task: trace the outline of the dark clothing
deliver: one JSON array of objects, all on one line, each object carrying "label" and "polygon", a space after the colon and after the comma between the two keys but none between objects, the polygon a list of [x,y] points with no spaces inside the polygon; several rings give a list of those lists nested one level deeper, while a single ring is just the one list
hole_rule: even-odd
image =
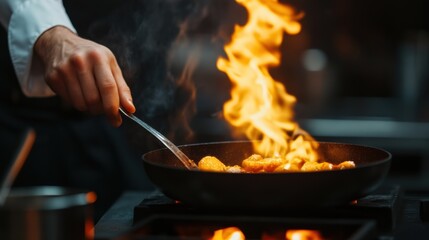
[{"label": "dark clothing", "polygon": [[[8,50],[6,33],[3,27],[0,31],[0,80],[2,85],[0,92],[0,131],[5,133],[12,128],[24,130],[30,128],[34,129],[36,133],[36,141],[22,169],[15,182],[14,186],[29,186],[48,185],[65,186],[95,191],[98,196],[95,207],[95,219],[97,220],[119,195],[124,189],[152,189],[153,187],[145,176],[144,170],[140,160],[140,153],[136,153],[130,148],[120,129],[113,128],[103,116],[99,117],[88,116],[65,105],[58,97],[40,98],[28,98],[22,93],[12,66]],[[109,6],[114,9],[113,5],[107,4],[121,1],[85,1],[86,5],[96,3],[97,10],[91,11],[81,5],[84,1],[64,1],[73,23],[75,19],[77,29],[88,26],[101,17],[100,13],[109,13],[109,11],[103,11],[99,6]],[[0,139],[0,159],[7,156],[1,154],[1,152],[7,153],[7,149],[1,149],[5,142],[11,142],[11,134],[2,134]],[[82,29],[82,35],[87,35],[87,29]],[[79,16],[79,12],[86,15],[85,19]]]},{"label": "dark clothing", "polygon": [[[14,186],[63,186],[95,191],[98,197],[95,206],[95,219],[99,218],[122,192],[127,189],[139,190],[151,188],[149,181],[145,178],[144,170],[140,162],[140,157],[133,153],[128,147],[126,141],[119,130],[114,128],[102,117],[90,117],[55,119],[25,119],[18,116],[8,107],[0,106],[0,132],[5,132],[12,128],[22,131],[28,128],[34,129],[36,133],[36,141],[20,173],[15,181]],[[2,142],[18,142],[12,136],[3,134],[0,138],[0,148],[8,145]],[[1,149],[1,155],[8,152],[8,149]]]}]

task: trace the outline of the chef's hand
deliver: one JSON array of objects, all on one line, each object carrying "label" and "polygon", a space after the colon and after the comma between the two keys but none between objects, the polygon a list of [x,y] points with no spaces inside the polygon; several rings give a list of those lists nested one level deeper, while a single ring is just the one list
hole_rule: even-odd
[{"label": "chef's hand", "polygon": [[127,112],[134,113],[135,111],[130,90],[123,77],[122,73],[112,52],[106,47],[91,41],[81,38],[66,28],[58,26],[46,31],[39,37],[34,47],[34,51],[44,64],[46,82],[55,93],[78,110],[85,111],[95,114],[104,113],[114,126],[118,126],[122,123],[122,119],[118,110],[121,105]]}]

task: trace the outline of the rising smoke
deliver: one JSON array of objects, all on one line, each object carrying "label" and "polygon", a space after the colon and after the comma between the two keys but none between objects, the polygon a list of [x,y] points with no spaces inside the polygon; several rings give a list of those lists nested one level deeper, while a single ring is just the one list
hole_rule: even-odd
[{"label": "rising smoke", "polygon": [[[124,76],[132,90],[134,101],[137,108],[136,115],[144,120],[176,142],[189,142],[192,135],[192,131],[188,124],[195,112],[195,85],[193,81],[193,73],[198,66],[202,51],[198,44],[190,47],[190,51],[185,54],[183,64],[172,64],[171,60],[178,60],[176,49],[184,42],[189,42],[189,39],[208,38],[213,42],[225,40],[226,33],[222,28],[222,15],[228,0],[136,0],[127,2],[110,16],[91,27],[91,37],[110,48],[114,53],[122,69]],[[140,131],[133,131],[133,135],[140,139],[135,133]]]}]

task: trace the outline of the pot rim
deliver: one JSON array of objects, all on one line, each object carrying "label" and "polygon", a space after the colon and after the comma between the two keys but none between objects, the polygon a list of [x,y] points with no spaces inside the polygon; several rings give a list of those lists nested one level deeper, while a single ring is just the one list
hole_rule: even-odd
[{"label": "pot rim", "polygon": [[4,204],[0,209],[19,209],[28,210],[32,209],[37,210],[56,210],[93,204],[96,200],[96,195],[94,192],[85,190],[65,187],[53,186],[36,186],[34,187],[24,187],[12,188]]}]

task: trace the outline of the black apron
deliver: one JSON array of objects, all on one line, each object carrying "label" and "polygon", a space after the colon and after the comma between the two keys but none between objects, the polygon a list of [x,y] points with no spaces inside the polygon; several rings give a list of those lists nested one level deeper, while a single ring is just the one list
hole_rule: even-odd
[{"label": "black apron", "polygon": [[[140,154],[133,151],[129,146],[120,129],[113,128],[104,117],[88,116],[71,108],[63,103],[58,97],[40,98],[27,98],[21,91],[9,57],[6,31],[2,28],[0,32],[0,79],[1,83],[0,98],[0,159],[10,157],[13,151],[10,147],[10,143],[19,142],[19,134],[29,128],[34,129],[36,133],[36,141],[22,169],[13,186],[55,185],[79,188],[95,191],[98,197],[95,207],[95,219],[99,218],[103,213],[123,191],[127,189],[140,190],[153,188],[146,177],[140,161]],[[81,36],[89,36],[89,26],[118,8],[121,1],[81,1],[72,0],[64,2],[67,12]]]}]

